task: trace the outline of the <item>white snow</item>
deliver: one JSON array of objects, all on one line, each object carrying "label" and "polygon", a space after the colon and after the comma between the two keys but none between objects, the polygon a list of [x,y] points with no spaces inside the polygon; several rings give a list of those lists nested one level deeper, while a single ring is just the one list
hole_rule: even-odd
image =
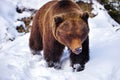
[{"label": "white snow", "polygon": [[[69,58],[69,54],[65,48],[64,54],[62,58],[63,64],[62,63],[62,68],[61,70],[57,70],[53,68],[50,68],[46,67],[46,63],[42,56],[37,55],[33,56],[30,52],[28,42],[29,44],[29,37],[30,33],[28,33],[23,36],[18,36],[19,32],[18,34],[15,29],[15,25],[18,24],[18,25],[21,23],[16,23],[15,21],[20,15],[15,12],[15,9],[16,5],[20,5],[32,8],[36,8],[37,9],[50,0],[4,0],[1,2],[0,0],[0,6],[1,4],[0,11],[0,61],[0,80],[120,80],[120,75],[119,77],[120,71],[120,62],[119,64],[120,58],[120,31],[119,29],[116,33],[116,29],[120,28],[120,25],[113,20],[107,13],[103,6],[98,3],[95,0],[93,5],[94,9],[93,13],[94,12],[98,14],[97,16],[91,19],[89,19],[90,34],[90,60],[86,65],[86,67],[84,71],[80,72],[72,72],[72,68],[70,66]],[[13,41],[8,41],[8,39],[13,37],[17,38]],[[23,16],[27,16],[25,13]],[[112,26],[115,25],[114,27]]]}]

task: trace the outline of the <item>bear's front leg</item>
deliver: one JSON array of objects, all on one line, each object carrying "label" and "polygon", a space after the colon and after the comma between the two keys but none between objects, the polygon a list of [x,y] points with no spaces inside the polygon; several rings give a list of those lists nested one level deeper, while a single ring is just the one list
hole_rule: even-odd
[{"label": "bear's front leg", "polygon": [[64,46],[59,43],[60,42],[50,40],[49,42],[44,43],[44,49],[43,47],[44,53],[44,57],[47,63],[48,67],[55,67],[53,68],[60,69],[61,68],[60,59],[61,58],[64,47]]},{"label": "bear's front leg", "polygon": [[82,52],[78,55],[77,55],[70,50],[71,54],[70,53],[71,65],[73,67],[73,71],[80,71],[84,70],[85,66],[85,63],[88,62],[89,58],[89,39],[88,38],[83,42],[82,47]]}]

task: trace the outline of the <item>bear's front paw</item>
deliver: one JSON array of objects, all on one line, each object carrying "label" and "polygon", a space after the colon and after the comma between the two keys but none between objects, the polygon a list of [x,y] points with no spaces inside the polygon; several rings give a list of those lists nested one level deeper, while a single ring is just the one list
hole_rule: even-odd
[{"label": "bear's front paw", "polygon": [[57,69],[61,69],[61,65],[58,61],[57,63],[54,63],[54,68]]},{"label": "bear's front paw", "polygon": [[41,55],[40,51],[37,51],[31,50],[31,53],[34,55]]},{"label": "bear's front paw", "polygon": [[51,61],[47,62],[48,66],[49,67],[54,67],[56,69],[61,69],[61,65],[60,62],[56,62]]},{"label": "bear's front paw", "polygon": [[48,63],[47,61],[47,66],[49,67],[53,67],[54,65],[53,61],[49,61]]},{"label": "bear's front paw", "polygon": [[84,70],[84,65],[76,64],[75,64],[71,67],[73,67],[73,71],[76,72],[78,72]]}]

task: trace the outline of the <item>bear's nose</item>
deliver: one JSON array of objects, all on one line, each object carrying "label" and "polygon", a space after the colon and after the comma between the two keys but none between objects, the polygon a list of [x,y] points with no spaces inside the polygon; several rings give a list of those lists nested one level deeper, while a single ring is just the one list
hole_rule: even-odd
[{"label": "bear's nose", "polygon": [[79,54],[82,52],[82,48],[74,48],[76,49],[72,52],[78,55]]}]

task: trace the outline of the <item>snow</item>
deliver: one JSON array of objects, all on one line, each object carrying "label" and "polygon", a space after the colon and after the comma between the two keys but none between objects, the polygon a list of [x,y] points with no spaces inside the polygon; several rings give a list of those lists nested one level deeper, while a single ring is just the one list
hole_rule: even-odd
[{"label": "snow", "polygon": [[[103,6],[98,3],[95,0],[93,6],[94,8],[93,13],[97,13],[97,16],[89,19],[89,23],[90,31],[89,36],[90,34],[90,60],[86,65],[86,67],[84,71],[80,72],[72,72],[72,68],[70,67],[69,54],[67,50],[65,48],[63,56],[61,60],[63,61],[62,68],[61,70],[57,70],[53,68],[50,68],[46,67],[46,63],[42,56],[38,55],[33,56],[30,52],[28,42],[29,44],[29,37],[30,33],[28,33],[23,36],[19,36],[19,32],[18,34],[15,29],[15,25],[18,25],[22,23],[18,22],[15,22],[16,19],[21,16],[21,15],[15,12],[15,9],[16,5],[26,6],[27,7],[31,8],[35,8],[37,9],[50,0],[42,1],[44,0],[3,0],[0,4],[1,5],[0,10],[0,60],[0,80],[120,80],[120,75],[119,77],[120,71],[120,62],[119,64],[120,58],[119,59],[120,53],[120,31],[119,29],[116,33],[116,29],[120,28],[120,25],[113,20],[107,13]],[[10,41],[7,39],[14,37],[15,37],[15,41]],[[30,14],[24,13],[23,13],[22,16],[26,16]]]}]

